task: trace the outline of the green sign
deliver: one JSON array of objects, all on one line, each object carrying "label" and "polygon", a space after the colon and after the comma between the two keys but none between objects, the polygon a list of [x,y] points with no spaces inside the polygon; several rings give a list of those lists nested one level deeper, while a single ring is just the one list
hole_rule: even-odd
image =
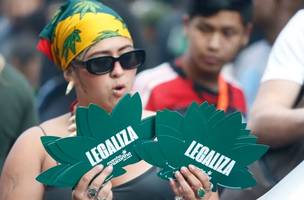
[{"label": "green sign", "polygon": [[183,166],[187,166],[190,164],[197,166],[210,176],[214,186],[212,191],[215,191],[218,185],[225,187],[238,189],[250,187],[256,184],[254,179],[248,170],[247,166],[257,160],[267,151],[268,147],[264,145],[256,144],[256,137],[250,134],[250,131],[245,129],[246,124],[242,122],[242,115],[238,112],[226,115],[223,111],[216,110],[214,106],[204,103],[200,105],[193,103],[188,109],[184,117],[176,112],[166,110],[158,112],[156,116],[156,135],[157,139],[143,141],[137,144],[135,149],[139,156],[145,161],[162,169],[158,174],[162,179],[174,178],[174,172],[178,170]]},{"label": "green sign", "polygon": [[211,178],[214,192],[218,185],[225,187],[241,189],[255,185],[255,180],[248,170],[247,166],[257,160],[267,151],[268,147],[264,145],[256,144],[256,138],[246,128],[246,124],[242,122],[242,115],[238,112],[227,114],[206,103],[200,105],[193,103],[188,109],[185,115],[167,110],[157,112],[155,116],[142,120],[142,106],[139,94],[124,96],[110,113],[95,105],[77,108],[76,115],[77,136],[63,138],[48,136],[41,137],[41,141],[49,155],[57,161],[59,165],[49,169],[38,176],[37,180],[45,184],[60,187],[74,187],[82,176],[96,165],[101,164],[105,166],[112,165],[114,170],[107,180],[127,173],[123,167],[143,160],[162,169],[158,174],[162,179],[174,178],[174,172],[185,166],[192,164],[206,172]]},{"label": "green sign", "polygon": [[41,140],[46,150],[56,161],[60,163],[59,165],[49,169],[38,176],[37,180],[47,185],[51,185],[59,187],[74,187],[82,176],[93,167],[99,164],[106,166],[113,165],[113,173],[107,179],[122,175],[127,172],[122,167],[141,161],[141,159],[134,151],[133,145],[142,139],[150,139],[154,137],[154,123],[155,117],[150,117],[142,120],[142,104],[139,95],[136,94],[132,96],[127,95],[122,98],[110,114],[96,105],[92,104],[88,107],[78,107],[76,113],[76,117],[77,135],[72,137],[61,138],[49,136],[42,136]]}]

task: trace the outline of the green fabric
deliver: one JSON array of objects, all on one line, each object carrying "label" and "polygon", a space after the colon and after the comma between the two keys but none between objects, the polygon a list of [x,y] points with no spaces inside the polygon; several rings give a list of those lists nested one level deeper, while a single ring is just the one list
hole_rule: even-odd
[{"label": "green fabric", "polygon": [[14,142],[21,133],[25,130],[32,126],[37,124],[37,115],[34,104],[34,97],[33,90],[23,76],[20,74],[13,68],[7,65],[0,74],[0,170],[4,162],[6,156]]}]

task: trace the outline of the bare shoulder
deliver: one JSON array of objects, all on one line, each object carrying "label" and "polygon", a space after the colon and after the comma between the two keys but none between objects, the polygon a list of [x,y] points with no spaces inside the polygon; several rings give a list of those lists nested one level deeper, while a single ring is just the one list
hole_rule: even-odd
[{"label": "bare shoulder", "polygon": [[143,116],[142,114],[143,118],[146,118],[156,115],[156,112],[147,110],[144,110],[143,112]]},{"label": "bare shoulder", "polygon": [[70,134],[68,131],[68,127],[71,123],[69,120],[71,116],[69,113],[68,113],[52,119],[51,119],[40,124],[40,128],[44,131],[44,135],[52,136],[65,137],[69,135]]},{"label": "bare shoulder", "polygon": [[43,186],[36,181],[35,179],[41,170],[41,167],[45,156],[45,152],[42,145],[40,141],[40,136],[42,135],[42,131],[37,127],[33,127],[24,132],[17,140],[13,146],[5,162],[1,176],[0,181],[0,199],[34,199],[38,199],[42,196],[43,190]]},{"label": "bare shoulder", "polygon": [[51,167],[54,163],[47,154],[41,142],[41,136],[48,135],[63,137],[68,134],[67,127],[69,115],[65,115],[46,121],[39,126],[33,127],[22,133],[13,146],[5,162],[0,179],[0,199],[34,199],[32,200],[42,199],[44,188],[42,184],[36,181],[36,177],[45,169]]}]

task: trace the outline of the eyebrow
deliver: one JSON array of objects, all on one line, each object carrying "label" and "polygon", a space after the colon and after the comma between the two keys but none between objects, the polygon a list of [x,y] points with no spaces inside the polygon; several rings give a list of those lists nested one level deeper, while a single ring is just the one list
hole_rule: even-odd
[{"label": "eyebrow", "polygon": [[[87,57],[92,57],[99,54],[109,54],[113,51],[109,50],[104,50],[100,51],[97,51]],[[133,46],[131,45],[127,45],[120,47],[118,50],[118,52],[120,52],[124,50],[129,48],[133,48]]]}]

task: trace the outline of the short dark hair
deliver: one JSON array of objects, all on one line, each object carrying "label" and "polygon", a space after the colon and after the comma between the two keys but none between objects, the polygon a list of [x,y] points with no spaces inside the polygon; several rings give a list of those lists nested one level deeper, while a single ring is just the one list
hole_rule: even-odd
[{"label": "short dark hair", "polygon": [[242,18],[244,24],[248,24],[251,21],[252,17],[253,8],[252,4],[252,0],[185,0],[189,2],[187,11],[190,18],[192,18],[196,16],[203,16],[208,17],[214,15],[220,11],[225,10],[229,10],[239,12]]}]

